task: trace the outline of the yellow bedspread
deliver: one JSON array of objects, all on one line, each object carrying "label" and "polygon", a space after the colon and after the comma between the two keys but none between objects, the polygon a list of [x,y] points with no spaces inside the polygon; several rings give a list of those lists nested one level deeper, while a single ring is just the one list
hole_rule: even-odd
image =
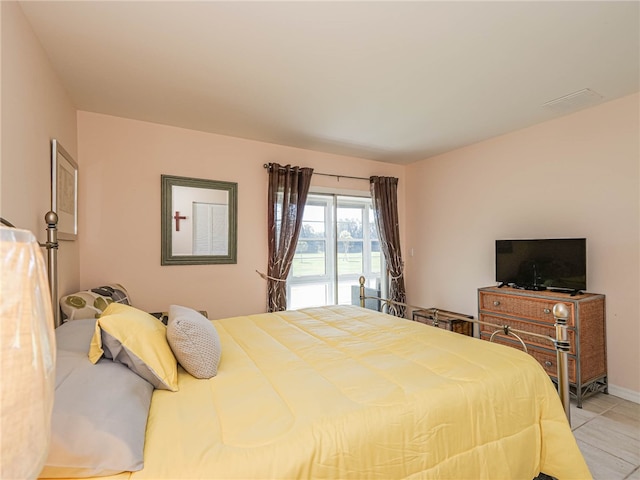
[{"label": "yellow bedspread", "polygon": [[223,352],[218,375],[211,380],[197,380],[181,370],[178,393],[155,390],[147,428],[144,469],[131,475],[131,479],[367,479],[431,478],[436,479],[531,479],[542,471],[561,480],[591,478],[569,427],[553,384],[536,361],[521,351],[355,307],[337,306],[270,314],[264,314],[213,321],[220,335]]}]

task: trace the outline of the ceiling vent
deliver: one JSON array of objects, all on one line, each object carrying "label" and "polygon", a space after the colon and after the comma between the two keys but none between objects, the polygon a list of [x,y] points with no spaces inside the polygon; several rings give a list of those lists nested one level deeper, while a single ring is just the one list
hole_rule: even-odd
[{"label": "ceiling vent", "polygon": [[590,89],[586,88],[555,99],[542,104],[542,107],[547,108],[558,113],[569,113],[593,106],[599,103],[603,100],[603,96]]}]

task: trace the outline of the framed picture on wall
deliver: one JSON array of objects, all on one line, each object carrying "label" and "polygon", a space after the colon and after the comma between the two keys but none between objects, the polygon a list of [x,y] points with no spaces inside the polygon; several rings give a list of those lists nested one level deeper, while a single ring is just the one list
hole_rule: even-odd
[{"label": "framed picture on wall", "polygon": [[71,156],[56,139],[52,139],[52,148],[51,177],[52,181],[51,200],[51,208],[58,216],[58,238],[62,240],[76,240],[78,232],[78,166]]}]

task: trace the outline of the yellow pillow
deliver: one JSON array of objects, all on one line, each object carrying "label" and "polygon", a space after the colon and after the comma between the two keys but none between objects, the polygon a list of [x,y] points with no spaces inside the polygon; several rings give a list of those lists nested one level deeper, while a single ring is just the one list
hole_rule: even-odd
[{"label": "yellow pillow", "polygon": [[151,315],[128,305],[113,303],[108,306],[97,320],[94,334],[90,344],[89,359],[94,364],[103,356],[125,365],[140,376],[151,383],[155,388],[178,391],[177,368],[177,362],[166,339],[166,326]]}]

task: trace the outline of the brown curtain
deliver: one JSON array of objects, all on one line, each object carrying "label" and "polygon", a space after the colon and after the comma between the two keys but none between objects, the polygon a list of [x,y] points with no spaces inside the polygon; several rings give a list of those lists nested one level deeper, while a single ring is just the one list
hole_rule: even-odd
[{"label": "brown curtain", "polygon": [[[404,266],[401,253],[397,201],[397,187],[398,179],[393,177],[383,177],[371,176],[370,185],[375,221],[378,231],[381,249],[384,255],[390,279],[389,290],[389,299],[397,302],[406,303],[406,294],[404,280]],[[388,312],[400,317],[404,317],[406,308],[402,306],[395,306],[391,305]]]},{"label": "brown curtain", "polygon": [[310,185],[313,168],[287,167],[273,163],[269,165],[268,212],[268,232],[269,238],[267,284],[267,312],[282,311],[286,309],[286,282],[295,252],[302,223],[304,208]]}]

